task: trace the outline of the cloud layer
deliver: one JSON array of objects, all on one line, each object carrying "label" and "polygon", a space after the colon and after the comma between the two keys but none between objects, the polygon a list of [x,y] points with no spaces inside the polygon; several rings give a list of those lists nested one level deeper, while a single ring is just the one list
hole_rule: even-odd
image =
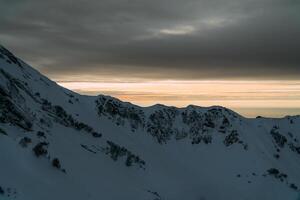
[{"label": "cloud layer", "polygon": [[150,1],[142,0],[104,0],[100,1],[92,0],[61,1],[57,0],[48,1],[32,0],[16,1],[2,0],[0,4],[0,43],[15,52],[24,59],[52,77],[81,76],[132,77],[144,79],[253,79],[300,79],[300,2],[296,0],[230,0],[226,1],[218,0],[154,0]]}]

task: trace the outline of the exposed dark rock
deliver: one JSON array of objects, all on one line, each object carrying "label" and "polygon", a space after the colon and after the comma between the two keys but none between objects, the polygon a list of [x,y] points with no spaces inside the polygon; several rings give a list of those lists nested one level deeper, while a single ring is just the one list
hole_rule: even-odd
[{"label": "exposed dark rock", "polygon": [[277,159],[281,158],[280,157],[280,155],[278,154],[274,154],[274,157]]},{"label": "exposed dark rock", "polygon": [[200,144],[198,143],[202,142],[206,144],[208,144],[212,143],[212,136],[210,135],[202,135],[196,138],[193,138],[192,143],[193,144]]},{"label": "exposed dark rock", "polygon": [[49,143],[43,142],[41,142],[37,144],[33,149],[33,151],[37,157],[44,156],[46,156],[48,152],[47,149],[47,147]]},{"label": "exposed dark rock", "polygon": [[286,137],[280,134],[278,130],[279,128],[276,126],[274,126],[270,132],[275,142],[279,147],[283,148],[285,144],[287,141]]},{"label": "exposed dark rock", "polygon": [[92,134],[92,136],[101,137],[101,133],[97,133],[92,127],[84,123],[80,122],[73,118],[73,116],[67,113],[62,107],[57,105],[53,106],[52,105],[50,102],[44,99],[43,98],[42,109],[46,111],[59,123],[67,127],[71,127],[77,130],[83,130],[87,132]]},{"label": "exposed dark rock", "polygon": [[239,140],[239,135],[236,130],[233,130],[230,134],[226,136],[223,142],[225,145],[225,146],[229,146],[233,144],[237,143],[241,140]]},{"label": "exposed dark rock", "polygon": [[154,196],[154,199],[152,200],[162,200],[161,195],[160,197],[159,193],[158,193],[150,190],[146,191]]},{"label": "exposed dark rock", "polygon": [[86,150],[91,153],[95,154],[98,153],[87,146],[88,145],[81,144],[81,147],[85,149]]},{"label": "exposed dark rock", "polygon": [[45,133],[41,131],[38,131],[37,134],[38,137],[42,138],[46,138]]},{"label": "exposed dark rock", "polygon": [[93,137],[99,138],[102,137],[102,134],[97,132],[92,132]]},{"label": "exposed dark rock", "polygon": [[20,141],[19,143],[23,148],[24,146],[24,148],[28,146],[28,144],[32,143],[32,140],[31,139],[27,137],[23,137]]},{"label": "exposed dark rock", "polygon": [[0,186],[0,195],[4,195],[5,193],[4,189]]},{"label": "exposed dark rock", "polygon": [[291,143],[289,143],[289,146],[292,151],[298,153],[296,154],[300,154],[300,146],[296,146],[295,144]]},{"label": "exposed dark rock", "polygon": [[0,134],[7,135],[6,131],[4,131],[4,130],[0,128]]},{"label": "exposed dark rock", "polygon": [[12,64],[11,63],[17,64],[20,67],[22,67],[22,65],[18,58],[14,56],[11,52],[2,46],[0,46],[0,54],[2,54],[2,58],[4,58],[3,55],[6,56],[8,63]]},{"label": "exposed dark rock", "polygon": [[58,169],[61,169],[61,166],[60,162],[58,158],[54,158],[52,161],[52,166]]},{"label": "exposed dark rock", "polygon": [[10,97],[10,95],[6,93],[5,92],[4,90],[0,88],[0,90],[3,92],[0,92],[0,122],[3,123],[8,123],[19,126],[21,128],[27,131],[30,131],[33,125],[31,121],[28,119],[23,111],[15,105]]},{"label": "exposed dark rock", "polygon": [[150,115],[147,125],[147,132],[157,139],[158,143],[162,144],[168,142],[166,141],[170,140],[175,131],[177,132],[179,130],[175,130],[173,126],[173,123],[177,113],[174,109],[170,108],[165,108],[156,111]]},{"label": "exposed dark rock", "polygon": [[126,121],[128,122],[132,130],[133,131],[134,131],[140,127],[140,128],[144,128],[145,124],[145,119],[144,112],[140,109],[137,107],[130,104],[125,104],[116,99],[113,99],[109,97],[101,96],[96,101],[96,105],[98,112],[99,117],[104,116],[111,118],[117,125],[124,125]]},{"label": "exposed dark rock", "polygon": [[298,190],[298,187],[293,183],[291,183],[290,185],[290,189],[291,188],[294,190]]},{"label": "exposed dark rock", "polygon": [[282,182],[287,179],[288,175],[287,177],[287,174],[281,172],[277,169],[275,168],[271,168],[267,170],[267,171],[269,175],[274,177]]},{"label": "exposed dark rock", "polygon": [[133,165],[137,165],[140,168],[145,169],[145,161],[140,158],[139,156],[135,155],[128,150],[124,147],[122,147],[110,141],[107,141],[108,147],[105,148],[104,151],[107,154],[115,161],[122,157],[126,157],[125,161],[125,165],[129,167]]},{"label": "exposed dark rock", "polygon": [[271,175],[278,175],[280,173],[278,169],[274,168],[271,168],[266,171]]}]

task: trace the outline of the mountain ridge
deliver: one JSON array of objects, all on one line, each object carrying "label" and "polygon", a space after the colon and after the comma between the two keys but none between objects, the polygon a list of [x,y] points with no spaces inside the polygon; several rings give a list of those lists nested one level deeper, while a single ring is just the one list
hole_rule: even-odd
[{"label": "mountain ridge", "polygon": [[160,105],[141,107],[106,95],[90,96],[81,95],[60,86],[29,66],[3,47],[0,48],[0,156],[3,160],[0,175],[0,195],[13,199],[100,199],[175,199],[280,199],[285,198],[296,199],[299,193],[300,179],[299,171],[300,161],[300,116],[287,116],[283,118],[260,118],[254,119],[246,118],[226,108],[218,106],[200,107],[192,105],[182,108]]}]

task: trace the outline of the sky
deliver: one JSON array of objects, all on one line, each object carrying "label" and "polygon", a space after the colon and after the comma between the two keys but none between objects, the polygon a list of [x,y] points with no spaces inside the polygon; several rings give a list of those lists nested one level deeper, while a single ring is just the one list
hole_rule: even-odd
[{"label": "sky", "polygon": [[47,76],[61,85],[81,93],[90,95],[107,94],[144,106],[160,103],[182,107],[191,104],[203,106],[218,105],[229,107],[247,116],[263,115],[268,116],[300,115],[300,0],[146,0],[72,0],[48,0],[0,0],[0,43]]}]

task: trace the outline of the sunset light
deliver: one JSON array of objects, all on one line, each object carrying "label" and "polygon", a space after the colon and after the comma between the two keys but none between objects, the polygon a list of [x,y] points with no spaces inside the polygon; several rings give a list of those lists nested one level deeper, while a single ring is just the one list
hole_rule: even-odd
[{"label": "sunset light", "polygon": [[[134,81],[128,82],[124,81],[112,82],[78,82],[74,81],[68,82],[61,81],[59,84],[70,89],[86,95],[93,95],[104,94],[113,96],[125,101],[133,102],[141,106],[148,106],[159,103],[179,107],[184,107],[190,104],[202,106],[207,106],[220,105],[234,109],[238,112],[250,117],[254,117],[258,115],[266,115],[276,117],[282,116],[287,112],[299,112],[300,108],[300,81],[246,81],[228,80],[220,81],[216,80],[196,81],[182,81],[169,80],[165,81]],[[250,110],[255,108],[256,111]]]}]

